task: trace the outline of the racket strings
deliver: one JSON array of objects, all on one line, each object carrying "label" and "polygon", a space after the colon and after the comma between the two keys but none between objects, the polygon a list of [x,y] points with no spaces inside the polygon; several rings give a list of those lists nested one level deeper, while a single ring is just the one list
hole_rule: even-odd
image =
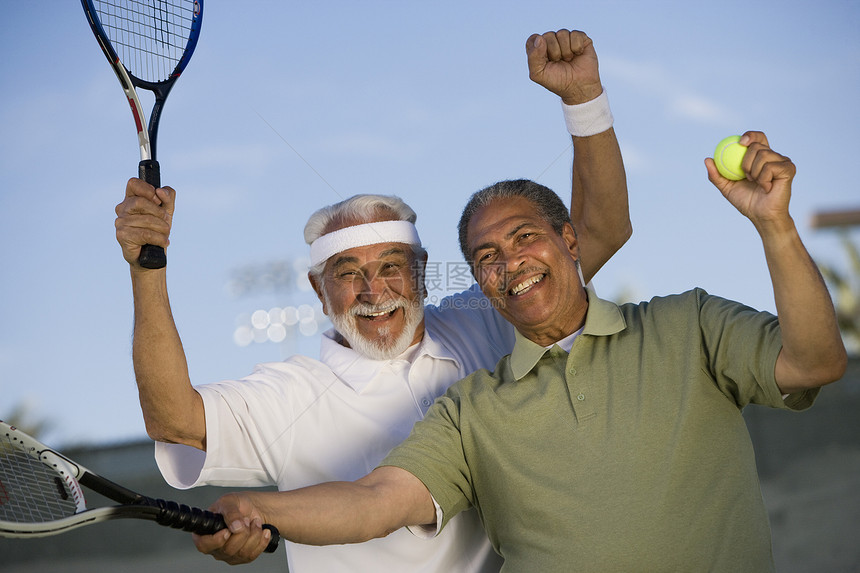
[{"label": "racket strings", "polygon": [[100,21],[122,63],[131,74],[143,80],[156,83],[168,79],[183,56],[191,31],[192,22],[199,7],[195,0],[96,0],[94,4]]},{"label": "racket strings", "polygon": [[68,517],[76,513],[77,508],[74,497],[60,473],[43,463],[36,457],[37,453],[21,450],[19,445],[7,436],[0,436],[0,520],[18,523],[40,523]]}]

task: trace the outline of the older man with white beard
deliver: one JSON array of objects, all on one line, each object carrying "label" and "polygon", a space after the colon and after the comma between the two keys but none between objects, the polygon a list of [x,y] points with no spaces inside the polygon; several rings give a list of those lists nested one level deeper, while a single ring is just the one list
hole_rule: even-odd
[{"label": "older man with white beard", "polygon": [[[427,254],[421,245],[415,225],[416,216],[413,210],[398,198],[372,195],[360,195],[338,204],[320,209],[310,217],[305,229],[305,240],[310,246],[311,267],[308,277],[334,327],[340,342],[366,356],[378,360],[393,359],[421,340],[423,335],[424,299],[423,267]],[[374,261],[374,266],[364,269],[364,261]],[[382,288],[374,288],[374,281]]]},{"label": "older man with white beard", "polygon": [[[167,481],[180,489],[205,484],[238,487],[276,485],[283,491],[330,480],[354,480],[369,472],[399,443],[449,385],[477,368],[490,368],[513,347],[513,331],[476,287],[444,299],[439,306],[423,307],[426,256],[415,227],[416,213],[397,197],[357,196],[317,211],[304,229],[313,264],[308,276],[335,328],[323,335],[319,361],[298,355],[281,362],[258,365],[252,374],[240,380],[193,386],[168,301],[165,269],[143,269],[136,263],[141,244],[167,245],[176,194],[171,188],[155,189],[134,178],[127,186],[125,200],[117,208],[117,238],[130,265],[135,306],[134,364],[147,431],[155,439],[158,464]],[[623,165],[600,82],[595,51],[585,33],[562,30],[530,38],[527,46],[531,79],[561,96],[574,145],[572,205],[583,251],[583,272],[588,280],[630,235]],[[474,512],[465,512],[429,543],[401,530],[364,544],[321,547],[288,543],[287,552],[290,571],[498,571],[500,565]],[[242,563],[257,557],[270,535],[253,519],[215,535],[197,539],[198,548],[230,563]]]}]

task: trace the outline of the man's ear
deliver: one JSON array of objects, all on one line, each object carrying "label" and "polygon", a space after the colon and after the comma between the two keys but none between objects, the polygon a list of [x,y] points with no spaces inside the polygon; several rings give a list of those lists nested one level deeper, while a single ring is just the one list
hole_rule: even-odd
[{"label": "man's ear", "polygon": [[562,236],[574,261],[578,277],[583,288],[587,286],[582,272],[578,240],[575,229],[569,224],[565,224],[563,229]]},{"label": "man's ear", "polygon": [[322,292],[322,285],[318,282],[316,278],[313,274],[309,272],[307,276],[310,283],[318,298],[322,305],[323,313],[328,315],[326,305],[325,298]]},{"label": "man's ear", "polygon": [[580,252],[577,235],[575,230],[571,224],[565,223],[562,230],[562,237],[570,253],[577,262],[580,258]]},{"label": "man's ear", "polygon": [[428,254],[426,250],[424,250],[422,255],[418,261],[418,263],[420,266],[420,278],[421,282],[420,287],[420,291],[422,294],[422,300],[428,296],[428,291],[426,285],[426,267],[428,259]]}]

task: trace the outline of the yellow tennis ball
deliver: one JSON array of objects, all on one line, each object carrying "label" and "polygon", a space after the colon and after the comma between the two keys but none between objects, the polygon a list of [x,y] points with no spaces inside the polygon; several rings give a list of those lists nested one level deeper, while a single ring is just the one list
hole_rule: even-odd
[{"label": "yellow tennis ball", "polygon": [[748,148],[739,144],[740,136],[735,135],[724,138],[716,147],[713,157],[717,168],[720,174],[727,179],[737,181],[745,178],[745,174],[742,168],[742,161]]}]

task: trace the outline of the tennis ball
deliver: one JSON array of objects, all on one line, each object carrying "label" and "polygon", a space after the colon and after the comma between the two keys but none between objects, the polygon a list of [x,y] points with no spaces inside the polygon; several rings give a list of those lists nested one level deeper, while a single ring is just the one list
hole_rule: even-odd
[{"label": "tennis ball", "polygon": [[740,136],[728,136],[720,141],[715,150],[713,157],[717,168],[720,174],[727,179],[737,181],[745,178],[745,174],[741,166],[747,148],[739,144]]}]

